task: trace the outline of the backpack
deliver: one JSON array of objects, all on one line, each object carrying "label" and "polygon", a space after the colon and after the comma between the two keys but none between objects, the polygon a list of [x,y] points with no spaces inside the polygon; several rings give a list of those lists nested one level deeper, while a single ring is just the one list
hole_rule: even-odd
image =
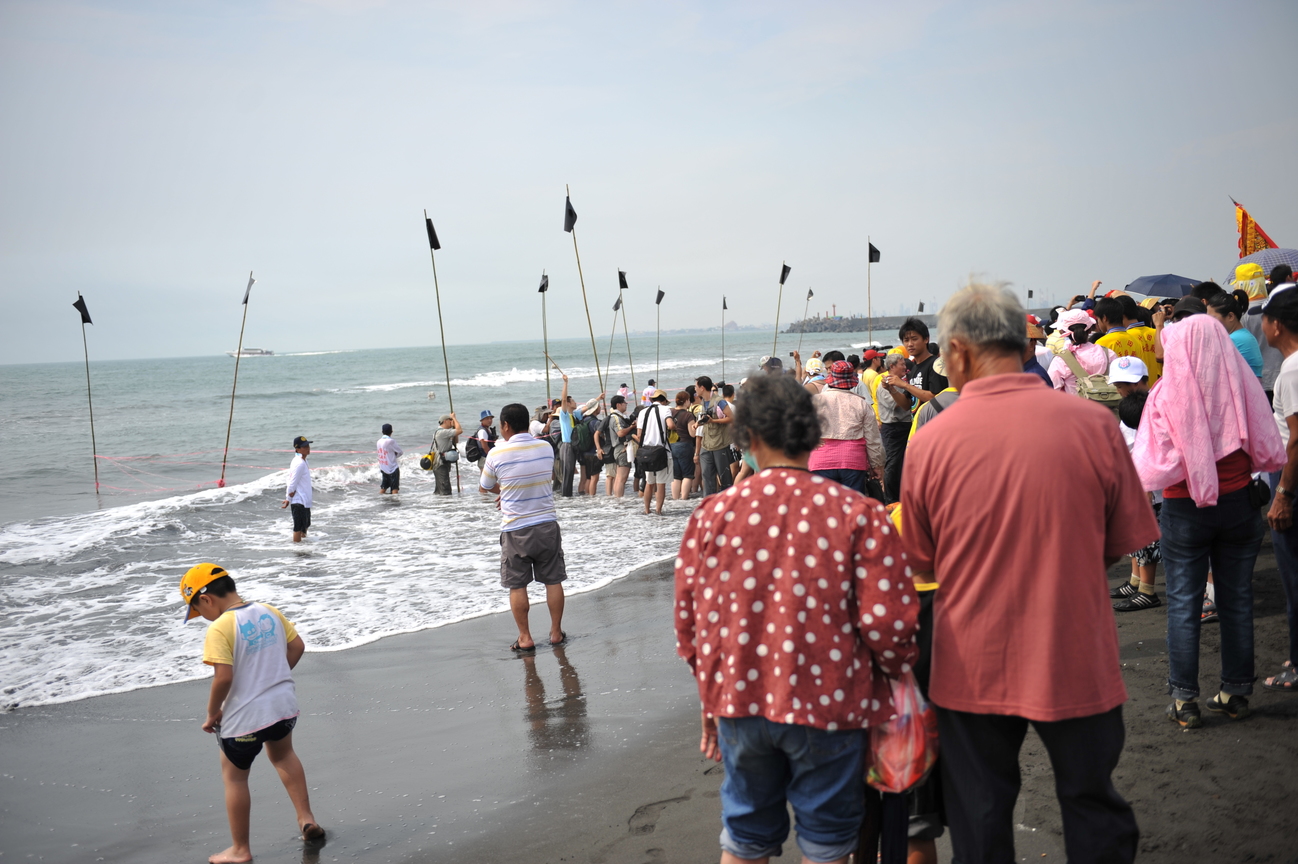
[{"label": "backpack", "polygon": [[1115,415],[1122,398],[1115,386],[1111,384],[1104,374],[1088,375],[1078,361],[1072,351],[1065,348],[1061,356],[1078,381],[1077,395],[1086,400],[1094,402],[1110,409]]},{"label": "backpack", "polygon": [[587,421],[583,420],[580,422],[574,423],[571,438],[571,443],[578,454],[584,454],[594,450],[594,439]]},{"label": "backpack", "polygon": [[[486,454],[484,453],[480,443],[481,440],[475,435],[469,437],[465,446],[465,456],[468,461],[475,462],[485,458]],[[488,441],[492,442],[496,441],[498,436],[494,427],[488,428]]]}]

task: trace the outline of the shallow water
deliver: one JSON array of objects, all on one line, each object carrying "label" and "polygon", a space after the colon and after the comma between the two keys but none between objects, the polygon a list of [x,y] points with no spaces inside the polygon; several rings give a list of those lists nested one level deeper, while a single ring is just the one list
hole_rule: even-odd
[{"label": "shallow water", "polygon": [[[339,650],[396,633],[425,629],[508,607],[498,574],[499,513],[476,490],[478,470],[461,462],[462,496],[438,497],[416,461],[448,401],[439,347],[348,352],[321,351],[242,360],[226,488],[217,488],[234,361],[228,356],[91,364],[102,493],[95,495],[81,364],[0,366],[0,520],[0,585],[6,602],[0,621],[0,705],[39,705],[201,677],[201,623],[182,624],[178,582],[185,569],[201,561],[217,561],[235,576],[242,596],[275,604],[297,623],[310,650]],[[642,564],[674,555],[689,504],[669,502],[664,518],[642,516],[635,498],[613,501],[602,498],[559,500],[570,591],[591,590]],[[476,425],[477,411],[517,401],[540,406],[547,395],[539,342],[450,348],[455,403],[466,430]],[[280,506],[293,435],[314,439],[311,461],[316,496],[309,542],[289,543],[290,520]],[[659,383],[671,393],[705,373],[720,378],[720,341],[716,335],[664,337]],[[380,498],[373,446],[381,423],[391,421],[404,448],[401,496]],[[551,355],[570,374],[574,395],[581,401],[598,393],[588,341],[551,342]],[[727,370],[734,379],[770,349],[770,334],[727,335]],[[615,350],[608,390],[633,380],[624,355]],[[654,357],[653,338],[632,339],[637,356]],[[634,382],[642,389],[653,368],[637,364]],[[858,336],[834,334],[844,348]]]}]

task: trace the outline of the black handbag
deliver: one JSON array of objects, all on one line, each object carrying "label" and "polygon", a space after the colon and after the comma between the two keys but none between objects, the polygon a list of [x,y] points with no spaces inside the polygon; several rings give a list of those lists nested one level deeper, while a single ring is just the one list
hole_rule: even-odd
[{"label": "black handbag", "polygon": [[[647,473],[652,473],[661,471],[668,467],[669,459],[667,448],[662,445],[651,445],[647,446],[641,446],[638,450],[635,461],[636,467]],[[659,406],[655,405],[652,409],[660,431],[660,440],[666,441],[666,433],[662,420]]]},{"label": "black handbag", "polygon": [[1248,499],[1251,505],[1258,509],[1264,508],[1270,503],[1271,497],[1271,491],[1269,486],[1263,478],[1258,477],[1252,479],[1248,487]]}]

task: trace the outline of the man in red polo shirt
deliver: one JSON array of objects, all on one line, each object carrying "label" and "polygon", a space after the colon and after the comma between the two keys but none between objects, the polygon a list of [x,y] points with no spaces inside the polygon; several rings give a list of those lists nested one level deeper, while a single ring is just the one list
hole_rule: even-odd
[{"label": "man in red polo shirt", "polygon": [[[947,375],[961,398],[917,432],[908,449],[902,493],[906,545],[912,570],[939,583],[934,608],[930,697],[939,710],[944,790],[955,859],[965,863],[1014,860],[1012,815],[1020,784],[1018,753],[1030,722],[1052,758],[1069,862],[1131,862],[1140,836],[1133,812],[1111,781],[1125,741],[1121,707],[1128,696],[1121,676],[1116,628],[1105,573],[1120,557],[1157,539],[1159,530],[1111,412],[1073,395],[1041,387],[1038,379],[1022,373],[1024,311],[1011,293],[999,287],[970,285],[951,298],[938,318]],[[1053,465],[1060,484],[1042,481],[1041,465]]]}]

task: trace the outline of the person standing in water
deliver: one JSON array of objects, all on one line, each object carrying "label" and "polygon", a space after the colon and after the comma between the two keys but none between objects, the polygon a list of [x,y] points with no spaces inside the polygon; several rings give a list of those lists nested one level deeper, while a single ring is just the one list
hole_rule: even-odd
[{"label": "person standing in water", "polygon": [[382,437],[377,442],[379,462],[379,467],[382,478],[380,489],[380,494],[398,494],[400,481],[399,458],[404,452],[400,445],[391,437],[392,431],[392,426],[386,423],[381,426]]},{"label": "person standing in water", "polygon": [[311,509],[313,501],[312,483],[307,459],[309,455],[311,441],[302,436],[298,436],[293,439],[292,445],[296,454],[290,465],[285,499],[282,504],[282,509],[291,507],[293,522],[292,540],[296,544],[304,539],[311,523]]}]

